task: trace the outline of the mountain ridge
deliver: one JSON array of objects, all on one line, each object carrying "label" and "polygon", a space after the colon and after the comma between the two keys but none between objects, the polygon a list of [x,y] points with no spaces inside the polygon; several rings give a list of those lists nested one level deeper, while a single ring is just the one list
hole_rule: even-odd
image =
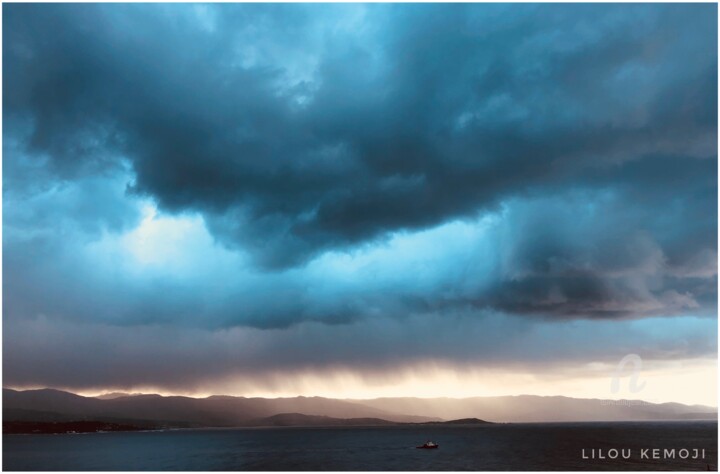
[{"label": "mountain ridge", "polygon": [[[451,398],[385,397],[374,399],[334,399],[322,397],[286,397],[282,398],[240,397],[225,395],[213,395],[201,398],[152,394],[132,394],[114,397],[88,397],[56,389],[18,390],[3,388],[3,417],[9,421],[104,421],[117,423],[129,421],[142,424],[152,423],[169,427],[225,427],[256,426],[263,420],[271,426],[281,418],[271,418],[283,415],[282,423],[286,426],[302,422],[318,427],[324,416],[330,426],[348,425],[348,420],[374,420],[379,424],[444,422],[451,420],[460,421],[470,419],[489,420],[496,422],[627,421],[694,420],[717,419],[717,408],[676,403],[655,404],[638,400],[581,399],[562,396],[519,395],[515,396]],[[290,422],[290,414],[296,414],[296,421]]]},{"label": "mountain ridge", "polygon": [[323,398],[293,398],[273,399],[234,397],[229,396],[197,398],[178,396],[164,396],[152,394],[105,399],[83,396],[53,389],[43,389],[20,391],[3,388],[3,418],[11,420],[22,412],[23,421],[40,421],[31,419],[30,412],[50,414],[63,419],[73,418],[81,420],[153,420],[169,426],[180,424],[188,426],[226,427],[243,426],[250,420],[268,417],[282,413],[295,412],[313,416],[325,416],[339,418],[376,418],[396,422],[413,422],[436,421],[434,417],[410,416],[365,406],[353,402]]}]

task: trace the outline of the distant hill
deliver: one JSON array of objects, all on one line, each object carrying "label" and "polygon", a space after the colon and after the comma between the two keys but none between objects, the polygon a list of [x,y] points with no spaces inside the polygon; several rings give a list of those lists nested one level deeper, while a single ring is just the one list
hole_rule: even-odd
[{"label": "distant hill", "polygon": [[699,405],[686,405],[678,403],[653,404],[639,400],[620,400],[582,399],[559,396],[540,396],[520,395],[522,396],[477,397],[460,399],[446,398],[382,398],[366,400],[348,400],[375,408],[390,411],[401,409],[409,415],[419,414],[445,419],[478,418],[501,422],[565,422],[588,421],[633,421],[717,419],[717,408]]},{"label": "distant hill", "polygon": [[214,396],[203,398],[151,395],[118,396],[109,398],[85,397],[62,391],[50,389],[19,391],[3,389],[3,421],[57,423],[89,421],[148,427],[229,427],[252,426],[366,426],[399,423],[419,423],[438,422],[469,425],[497,422],[627,421],[636,420],[684,420],[717,419],[717,408],[695,405],[691,406],[675,403],[652,404],[640,401],[615,401],[561,397],[518,396],[514,397],[480,397],[460,399],[442,398],[383,398],[368,400],[342,400],[317,397],[300,397],[271,399],[224,396]]},{"label": "distant hill", "polygon": [[438,418],[405,415],[400,412],[389,412],[353,402],[316,397],[302,397],[273,399],[218,396],[203,398],[151,395],[141,395],[106,399],[87,397],[52,389],[19,391],[3,388],[3,420],[24,421],[128,421],[134,423],[138,421],[153,421],[159,426],[189,426],[221,427],[245,426],[258,420],[280,414],[289,413],[345,419],[354,418],[382,419],[391,422],[417,422],[434,421]]},{"label": "distant hill", "polygon": [[377,418],[335,418],[326,416],[308,415],[297,413],[283,413],[264,418],[253,420],[247,423],[247,426],[275,426],[280,427],[303,426],[378,426],[395,425],[399,423]]},{"label": "distant hill", "polygon": [[462,419],[453,420],[445,421],[441,421],[425,422],[421,424],[428,425],[473,425],[494,424],[491,422],[487,421],[476,418],[464,418]]}]

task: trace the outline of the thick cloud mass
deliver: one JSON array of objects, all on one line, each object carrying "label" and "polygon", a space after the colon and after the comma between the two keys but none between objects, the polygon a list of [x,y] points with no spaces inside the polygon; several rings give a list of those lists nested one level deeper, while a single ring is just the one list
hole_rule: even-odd
[{"label": "thick cloud mass", "polygon": [[[503,327],[581,319],[622,321],[650,317],[715,317],[717,303],[717,6],[713,5],[360,5],[13,5],[3,9],[4,309],[7,339],[38,324],[71,328],[67,337],[77,338],[77,325],[101,325],[103,334],[158,325],[205,332],[197,339],[213,345],[210,332],[240,327],[295,331],[294,325],[321,323],[330,339],[339,325],[394,324],[415,318],[458,318],[476,329],[497,317],[506,322],[490,326],[494,339],[508,344]],[[24,383],[39,371],[16,346],[17,359],[5,371]],[[357,337],[374,350],[383,341],[362,330]],[[700,347],[713,349],[717,342],[708,334]],[[429,356],[460,358],[439,350]],[[139,341],[155,340],[155,328]],[[300,350],[299,360],[314,361]],[[412,358],[399,349],[397,359]]]}]

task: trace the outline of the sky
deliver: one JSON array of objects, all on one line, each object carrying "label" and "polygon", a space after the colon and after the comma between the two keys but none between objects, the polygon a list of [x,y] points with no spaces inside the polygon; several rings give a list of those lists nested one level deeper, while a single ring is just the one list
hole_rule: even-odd
[{"label": "sky", "polygon": [[[717,404],[717,4],[7,4],[3,6],[3,386],[19,388],[52,387],[88,394],[119,390],[195,395],[327,396],[343,398],[532,394]],[[618,366],[627,355],[642,362],[635,372],[646,383],[636,392],[629,383],[634,365]],[[624,382],[612,390],[615,374]]]}]

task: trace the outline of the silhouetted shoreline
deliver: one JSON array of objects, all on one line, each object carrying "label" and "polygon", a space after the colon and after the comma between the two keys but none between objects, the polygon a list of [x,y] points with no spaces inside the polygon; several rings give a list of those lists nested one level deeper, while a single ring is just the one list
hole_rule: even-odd
[{"label": "silhouetted shoreline", "polygon": [[[322,416],[305,415],[297,413],[286,413],[251,421],[241,425],[223,428],[229,429],[236,428],[275,428],[296,427],[300,428],[345,427],[380,427],[384,426],[421,425],[489,425],[494,423],[474,418],[436,422],[414,423],[402,423],[376,418],[337,418]],[[215,428],[211,426],[174,427],[155,425],[82,420],[57,422],[49,421],[3,421],[3,434],[74,434],[110,432],[153,431],[160,431],[168,429],[196,429]]]},{"label": "silhouetted shoreline", "polygon": [[113,432],[119,432],[142,431],[148,428],[129,424],[113,423],[99,421],[81,421],[59,422],[42,422],[20,421],[3,421],[3,434],[59,434]]}]

